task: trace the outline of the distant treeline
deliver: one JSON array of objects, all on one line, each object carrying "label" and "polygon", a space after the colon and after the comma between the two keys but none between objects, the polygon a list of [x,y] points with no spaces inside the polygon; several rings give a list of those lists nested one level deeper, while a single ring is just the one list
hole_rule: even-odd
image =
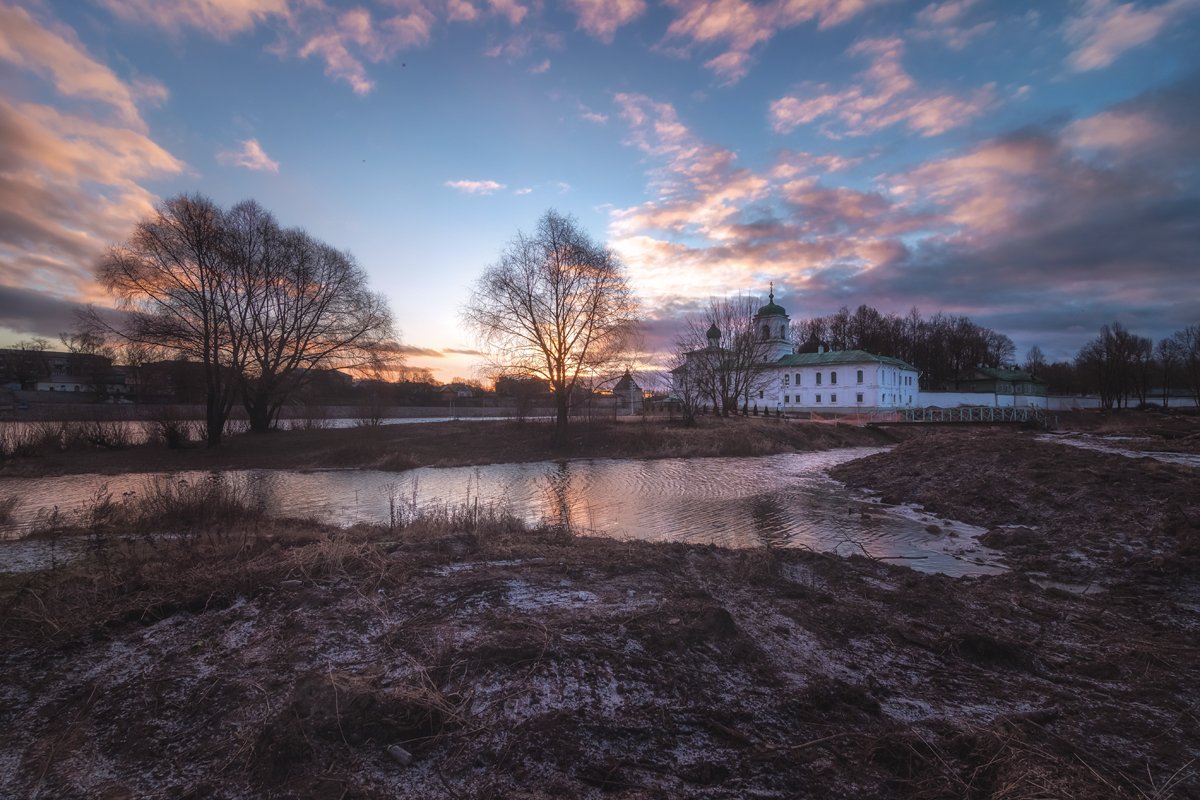
[{"label": "distant treeline", "polygon": [[1190,325],[1155,343],[1152,339],[1131,332],[1118,323],[1102,326],[1097,337],[1084,346],[1073,361],[1047,362],[1039,346],[1031,347],[1022,361],[1017,359],[1015,346],[1008,336],[977,324],[967,317],[939,312],[925,319],[915,308],[906,315],[886,314],[863,304],[852,312],[845,306],[834,314],[808,319],[793,327],[797,345],[802,348],[822,344],[837,350],[859,349],[900,358],[921,370],[920,387],[928,391],[948,388],[958,376],[976,367],[1009,367],[1025,369],[1044,381],[1050,394],[1098,395],[1105,408],[1120,408],[1157,402],[1165,405],[1168,395],[1186,394],[1200,406],[1200,324]]},{"label": "distant treeline", "polygon": [[899,358],[919,368],[921,388],[927,390],[944,388],[965,372],[976,367],[1000,367],[1015,363],[1015,346],[1008,336],[976,324],[967,317],[939,312],[926,319],[914,308],[907,315],[885,314],[868,305],[860,305],[853,313],[845,306],[834,314],[805,320],[793,328],[799,346],[804,347],[818,342],[838,350],[858,349]]}]

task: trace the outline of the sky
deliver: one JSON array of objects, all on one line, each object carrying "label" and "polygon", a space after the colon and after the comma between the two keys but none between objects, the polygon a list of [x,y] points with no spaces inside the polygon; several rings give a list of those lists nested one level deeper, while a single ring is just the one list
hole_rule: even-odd
[{"label": "sky", "polygon": [[70,330],[74,306],[108,301],[91,278],[97,257],[165,198],[198,191],[225,206],[253,197],[280,219],[353,254],[392,306],[410,366],[429,367],[440,380],[483,377],[485,366],[460,312],[474,282],[519,230],[530,231],[547,208],[568,214],[620,257],[644,306],[646,353],[668,349],[683,320],[715,295],[765,294],[770,282],[794,321],[865,303],[886,312],[956,313],[1011,336],[1021,356],[1035,344],[1052,360],[1068,359],[1107,322],[1158,340],[1200,317],[1200,0],[948,0],[939,3],[892,0],[370,0],[342,3],[331,0],[0,0],[0,344]]}]

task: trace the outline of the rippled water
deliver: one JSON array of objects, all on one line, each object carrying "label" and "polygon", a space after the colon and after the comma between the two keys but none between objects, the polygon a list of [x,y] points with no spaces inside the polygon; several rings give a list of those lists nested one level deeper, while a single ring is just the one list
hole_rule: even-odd
[{"label": "rippled water", "polygon": [[1137,450],[1121,446],[1120,442],[1132,442],[1147,443],[1154,441],[1147,437],[1104,436],[1084,434],[1042,434],[1037,437],[1038,440],[1101,452],[1111,453],[1131,458],[1148,458],[1176,465],[1200,468],[1200,455],[1196,454],[1159,451]]},{"label": "rippled water", "polygon": [[[937,519],[909,507],[884,505],[865,493],[845,487],[828,476],[827,470],[836,464],[882,451],[872,448],[855,448],[823,452],[748,458],[562,461],[460,468],[422,468],[399,473],[358,470],[295,472],[263,470],[226,473],[229,479],[244,482],[263,509],[274,515],[311,516],[345,526],[357,522],[387,522],[395,506],[472,503],[500,505],[530,522],[568,522],[576,531],[608,536],[661,541],[681,541],[737,547],[763,546],[803,547],[846,554],[863,551],[920,569],[957,575],[997,572],[996,554],[974,542],[981,529]],[[64,513],[85,504],[102,487],[116,496],[142,490],[148,475],[87,476],[8,480],[5,490],[22,496],[6,535],[19,536],[55,506]],[[206,480],[206,473],[174,473],[172,480]],[[16,557],[10,544],[0,548],[0,563]]]}]

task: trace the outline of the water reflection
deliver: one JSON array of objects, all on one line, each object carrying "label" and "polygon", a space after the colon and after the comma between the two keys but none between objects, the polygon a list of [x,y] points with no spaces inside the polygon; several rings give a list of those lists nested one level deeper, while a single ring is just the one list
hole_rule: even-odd
[{"label": "water reflection", "polygon": [[[716,544],[733,547],[804,547],[847,554],[862,549],[877,557],[902,556],[915,569],[960,574],[994,572],[996,555],[973,541],[980,530],[939,520],[903,507],[888,507],[829,478],[827,470],[835,464],[880,451],[871,447],[752,458],[562,461],[461,468],[422,468],[399,474],[356,470],[300,472],[255,470],[228,474],[231,480],[242,481],[260,507],[269,514],[316,518],[344,525],[362,522],[401,524],[420,508],[467,504],[500,506],[532,523],[544,522],[569,531],[624,538]],[[17,537],[49,506],[66,511],[85,502],[103,481],[114,494],[141,491],[147,476],[82,476],[12,480],[6,489],[23,497],[6,534]],[[174,479],[204,480],[204,473],[179,473]],[[931,534],[926,528],[934,522],[948,534]],[[0,548],[0,570],[6,556]]]}]

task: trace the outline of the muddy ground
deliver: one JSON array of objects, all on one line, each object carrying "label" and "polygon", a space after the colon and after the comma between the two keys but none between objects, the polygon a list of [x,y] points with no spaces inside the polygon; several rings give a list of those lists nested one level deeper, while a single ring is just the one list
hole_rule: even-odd
[{"label": "muddy ground", "polygon": [[889,445],[904,437],[907,432],[756,417],[727,419],[701,418],[695,428],[658,418],[632,422],[578,421],[572,424],[568,441],[558,446],[552,442],[553,425],[545,422],[478,421],[403,424],[336,429],[287,431],[227,436],[219,447],[208,448],[196,443],[178,450],[154,443],[118,449],[81,446],[64,452],[47,446],[29,455],[0,461],[0,477],[93,473],[113,474],[183,470],[352,468],[400,471],[421,466],[455,466],[538,461],[561,458],[648,458],[750,456],[857,446]]},{"label": "muddy ground", "polygon": [[954,431],[910,440],[882,454],[850,462],[831,470],[836,479],[880,492],[884,501],[916,503],[937,514],[991,528],[981,541],[1004,551],[1009,564],[1033,575],[1042,574],[1057,580],[1098,585],[1128,584],[1130,592],[1169,587],[1177,577],[1194,575],[1200,560],[1200,470],[1163,463],[1150,457],[1137,458],[1076,448],[1041,439],[1026,431],[990,428]]},{"label": "muddy ground", "polygon": [[[923,500],[944,515],[991,526],[1014,570],[1002,576],[952,579],[878,562],[796,551],[740,551],[574,537],[494,519],[470,532],[353,530],[260,521],[125,551],[105,546],[94,563],[0,582],[0,797],[614,798],[1189,798],[1200,794],[1200,576],[1196,551],[1197,471],[1037,442],[1030,433],[992,431],[928,436],[837,470],[839,478],[875,487],[893,500]],[[1087,586],[1082,594],[1032,580],[1047,575]]]}]

